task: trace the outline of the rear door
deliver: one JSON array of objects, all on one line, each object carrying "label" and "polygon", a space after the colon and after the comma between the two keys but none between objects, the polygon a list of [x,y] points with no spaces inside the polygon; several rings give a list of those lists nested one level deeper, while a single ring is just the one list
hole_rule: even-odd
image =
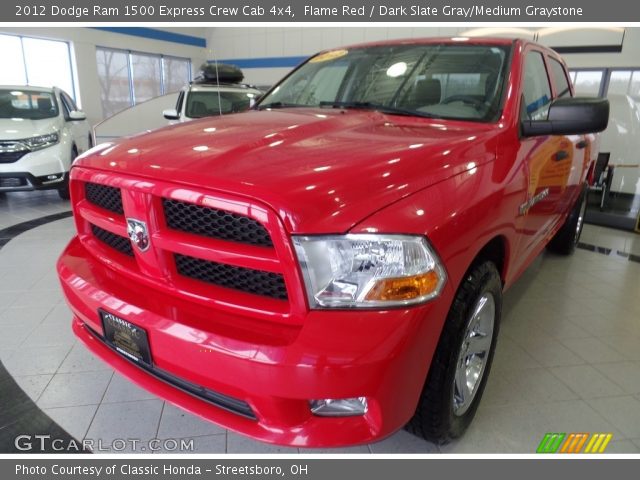
[{"label": "rear door", "polygon": [[[562,175],[566,177],[565,183],[560,185],[561,191],[556,205],[560,222],[564,220],[565,214],[569,212],[576,200],[580,192],[590,160],[591,142],[592,136],[578,135],[561,136],[561,148],[568,153],[571,158],[571,164],[557,163],[558,168],[562,170]],[[567,70],[560,59],[547,54],[547,62],[551,76],[554,90],[554,98],[571,97],[572,93]]]},{"label": "rear door", "polygon": [[[519,207],[519,222],[522,239],[523,251],[530,254],[543,242],[558,221],[556,203],[560,194],[561,186],[566,180],[571,164],[571,158],[559,158],[565,155],[557,153],[566,150],[562,137],[547,135],[540,136],[521,138],[518,155],[519,159],[525,165],[527,178],[527,193],[523,203]],[[520,120],[543,120],[547,118],[549,106],[554,96],[546,65],[544,52],[530,46],[525,53],[521,83],[522,87],[520,107]]]}]

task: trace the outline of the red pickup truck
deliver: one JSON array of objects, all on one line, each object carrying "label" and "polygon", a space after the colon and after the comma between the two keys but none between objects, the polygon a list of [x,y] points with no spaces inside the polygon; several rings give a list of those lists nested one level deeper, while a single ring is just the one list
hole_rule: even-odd
[{"label": "red pickup truck", "polygon": [[228,428],[268,442],[298,446],[334,446],[369,442],[387,436],[404,426],[432,441],[445,442],[461,435],[474,416],[488,376],[497,338],[503,293],[545,247],[568,255],[579,240],[585,208],[586,183],[597,152],[594,133],[605,129],[608,119],[607,100],[574,98],[566,67],[555,51],[521,40],[452,38],[383,42],[330,50],[311,57],[266,94],[251,112],[183,124],[98,146],[75,161],[70,184],[77,234],[60,257],[57,268],[73,317],[73,330],[89,349],[134,382],[181,407]]}]

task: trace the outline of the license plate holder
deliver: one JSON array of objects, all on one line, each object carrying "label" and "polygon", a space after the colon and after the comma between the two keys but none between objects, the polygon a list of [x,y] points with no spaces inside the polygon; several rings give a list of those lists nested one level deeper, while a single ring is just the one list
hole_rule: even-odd
[{"label": "license plate holder", "polygon": [[102,320],[105,342],[123,356],[130,360],[147,367],[152,367],[152,360],[147,333],[144,329],[105,310],[99,309],[99,314]]}]

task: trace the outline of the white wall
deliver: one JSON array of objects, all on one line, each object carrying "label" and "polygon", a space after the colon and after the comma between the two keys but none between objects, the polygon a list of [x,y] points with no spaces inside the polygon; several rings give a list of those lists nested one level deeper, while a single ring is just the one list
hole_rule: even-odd
[{"label": "white wall", "polygon": [[[207,56],[207,52],[205,48],[186,45],[171,42],[149,39],[122,34],[102,31],[90,28],[68,27],[27,28],[22,27],[0,27],[0,33],[17,34],[42,38],[70,41],[77,72],[77,88],[79,93],[81,105],[92,125],[97,123],[103,119],[100,98],[100,91],[95,50],[97,46],[134,50],[143,52],[191,58],[193,69],[197,70]],[[162,30],[205,38],[207,32],[205,28],[163,28]]]},{"label": "white wall", "polygon": [[[540,37],[541,42],[552,46],[583,45],[621,42],[623,34],[622,53],[580,54],[569,54],[563,55],[571,68],[633,66],[640,67],[640,28],[612,29],[579,29],[571,28],[552,31],[547,27],[493,28],[488,29],[463,27],[262,27],[215,27],[207,29],[207,59],[232,59],[299,56],[307,56],[324,49],[364,42],[389,39],[442,36],[452,36],[468,34],[478,35],[484,33],[499,36],[515,36],[533,39],[535,33],[545,32]],[[290,70],[290,68],[253,68],[244,70],[247,83],[268,84],[275,82]]]}]

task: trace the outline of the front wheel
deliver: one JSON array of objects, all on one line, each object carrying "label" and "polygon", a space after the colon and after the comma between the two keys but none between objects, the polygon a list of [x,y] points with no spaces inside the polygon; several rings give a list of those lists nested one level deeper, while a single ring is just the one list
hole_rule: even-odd
[{"label": "front wheel", "polygon": [[502,308],[502,282],[496,266],[489,260],[473,266],[458,290],[444,326],[416,412],[407,427],[409,431],[435,443],[443,444],[462,435],[475,416],[489,373],[495,348]]}]

